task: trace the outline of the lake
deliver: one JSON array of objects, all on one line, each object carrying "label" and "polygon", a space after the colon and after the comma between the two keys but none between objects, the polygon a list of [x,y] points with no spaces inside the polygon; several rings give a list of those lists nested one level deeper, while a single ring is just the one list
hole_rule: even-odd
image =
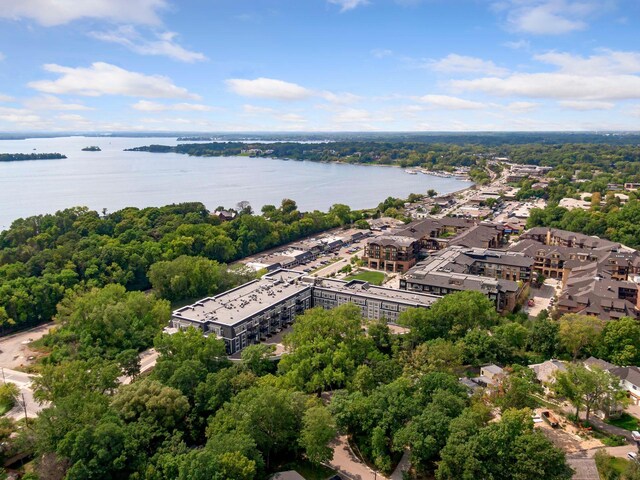
[{"label": "lake", "polygon": [[[123,149],[152,144],[177,145],[176,138],[76,137],[61,137],[18,140],[0,140],[0,153],[62,153],[68,159],[9,162],[0,162],[0,230],[6,229],[17,218],[47,213],[74,206],[87,206],[92,209],[113,211],[129,206],[144,207],[194,201],[203,202],[211,211],[218,206],[233,207],[240,201],[247,200],[257,212],[265,203],[278,205],[283,198],[295,199],[301,211],[328,209],[334,203],[344,203],[355,209],[373,207],[389,196],[406,198],[409,193],[423,193],[432,188],[440,194],[453,192],[470,186],[470,182],[421,174],[411,175],[400,168],[290,161],[273,159],[240,157],[194,157],[171,153],[125,152]],[[101,147],[101,152],[83,152],[82,148],[95,145]]]}]

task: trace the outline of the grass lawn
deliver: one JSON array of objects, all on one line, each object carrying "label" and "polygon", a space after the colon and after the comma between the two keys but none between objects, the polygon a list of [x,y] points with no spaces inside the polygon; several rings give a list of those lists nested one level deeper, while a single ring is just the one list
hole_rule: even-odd
[{"label": "grass lawn", "polygon": [[631,431],[636,430],[640,430],[640,421],[636,418],[632,416],[627,413],[623,413],[619,418],[611,418],[606,420],[606,423]]},{"label": "grass lawn", "polygon": [[383,272],[367,271],[362,271],[356,274],[347,276],[345,280],[354,280],[352,279],[362,280],[368,282],[373,285],[382,285],[385,279],[385,275]]},{"label": "grass lawn", "polygon": [[616,472],[620,474],[624,473],[628,465],[629,461],[622,458],[620,458],[615,457],[611,459],[610,464]]}]

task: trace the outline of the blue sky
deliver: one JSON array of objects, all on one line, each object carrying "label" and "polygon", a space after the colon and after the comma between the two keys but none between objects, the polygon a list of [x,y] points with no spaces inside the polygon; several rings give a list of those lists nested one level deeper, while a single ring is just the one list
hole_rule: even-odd
[{"label": "blue sky", "polygon": [[307,131],[640,130],[640,2],[636,0],[23,0],[0,0],[0,131],[160,131]]}]

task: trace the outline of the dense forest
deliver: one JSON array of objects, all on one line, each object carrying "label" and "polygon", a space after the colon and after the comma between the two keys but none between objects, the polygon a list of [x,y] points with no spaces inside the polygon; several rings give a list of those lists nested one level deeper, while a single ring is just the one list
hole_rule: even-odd
[{"label": "dense forest", "polygon": [[22,161],[35,160],[66,159],[66,156],[58,153],[31,153],[27,154],[11,153],[0,153],[0,162]]},{"label": "dense forest", "polygon": [[[35,452],[34,470],[26,479],[121,479],[246,480],[264,478],[277,470],[296,469],[315,474],[306,478],[327,478],[331,473],[321,465],[332,458],[331,442],[337,433],[348,435],[360,455],[381,474],[390,474],[407,448],[411,450],[412,476],[442,480],[489,478],[509,480],[568,480],[573,476],[564,456],[533,424],[530,409],[539,405],[541,390],[527,364],[549,358],[583,358],[592,354],[622,365],[639,360],[640,326],[629,317],[605,323],[596,318],[570,314],[556,321],[542,314],[532,322],[523,314],[499,317],[491,301],[479,292],[459,292],[442,298],[429,309],[411,309],[402,313],[398,322],[412,329],[408,335],[393,335],[385,322],[363,320],[358,306],[347,304],[332,310],[312,309],[297,317],[293,329],[284,339],[289,351],[278,361],[272,357],[273,347],[263,343],[245,348],[239,363],[227,360],[223,341],[191,329],[171,335],[160,333],[169,316],[169,303],[158,293],[128,292],[119,284],[68,294],[59,305],[55,316],[58,327],[39,343],[48,354],[36,367],[35,398],[51,404],[28,429],[17,430],[9,445]],[[503,387],[472,395],[457,378],[489,362],[509,365]],[[554,389],[560,397],[612,379],[599,372],[572,366]],[[151,374],[141,374],[137,351],[152,345],[161,354]],[[588,405],[576,395],[568,399],[579,410],[598,408],[603,397],[594,397]],[[9,423],[4,438],[16,428]]]},{"label": "dense forest", "polygon": [[[244,349],[241,363],[227,361],[223,342],[192,329],[171,335],[159,333],[168,316],[168,302],[156,296],[127,291],[118,284],[69,295],[58,307],[56,318],[59,327],[42,340],[43,348],[54,349],[36,369],[35,398],[50,403],[29,430],[18,432],[22,447],[35,450],[35,471],[26,478],[69,479],[194,479],[245,480],[263,478],[280,469],[297,468],[323,471],[321,464],[332,458],[330,443],[338,431],[349,435],[363,457],[378,471],[389,475],[407,447],[411,449],[414,475],[435,475],[439,479],[481,478],[569,480],[572,474],[562,453],[533,426],[529,408],[536,406],[539,387],[533,381],[531,371],[516,364],[566,352],[571,336],[549,318],[527,323],[523,316],[501,319],[490,301],[478,292],[463,292],[445,297],[428,310],[418,309],[403,313],[400,322],[413,328],[410,335],[394,336],[384,322],[365,323],[357,306],[345,305],[332,310],[312,309],[297,318],[291,333],[284,339],[289,351],[279,363],[270,358],[272,347],[261,344]],[[472,397],[457,379],[464,370],[489,361],[514,363],[511,380],[502,390]],[[149,376],[139,374],[138,349],[153,344],[161,356]],[[582,344],[580,354],[596,349],[595,336],[582,329],[591,341]],[[123,374],[134,380],[131,384],[119,385]]]},{"label": "dense forest", "polygon": [[[155,263],[174,260],[181,256],[200,256],[223,264],[327,229],[358,220],[361,216],[344,205],[336,205],[327,213],[318,212],[300,213],[294,201],[285,199],[279,207],[266,205],[262,215],[254,215],[247,204],[233,221],[222,222],[198,202],[143,209],[131,208],[104,214],[84,208],[67,209],[51,215],[41,215],[14,221],[9,229],[0,233],[0,327],[4,330],[38,324],[51,319],[60,300],[70,291],[88,289],[114,283],[122,285],[128,290],[145,290],[151,287],[150,272]],[[219,281],[217,291],[227,288],[232,280]],[[156,277],[160,277],[160,264],[155,270]]]}]

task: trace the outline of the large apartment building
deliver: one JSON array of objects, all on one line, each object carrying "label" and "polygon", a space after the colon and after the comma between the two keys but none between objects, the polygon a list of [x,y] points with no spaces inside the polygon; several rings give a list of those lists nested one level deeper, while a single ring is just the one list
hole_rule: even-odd
[{"label": "large apartment building", "polygon": [[410,291],[424,292],[436,295],[444,295],[459,291],[477,291],[482,293],[495,303],[497,311],[504,313],[513,311],[531,278],[531,269],[533,262],[530,258],[518,253],[484,249],[452,246],[431,256],[410,269],[400,281],[400,288]]},{"label": "large apartment building", "polygon": [[171,323],[174,328],[196,327],[206,335],[215,335],[225,341],[228,354],[234,354],[247,346],[258,342],[292,324],[296,316],[315,306],[328,309],[347,303],[353,303],[360,307],[364,318],[373,320],[382,319],[394,323],[401,312],[412,307],[428,307],[440,297],[374,286],[359,280],[345,281],[312,277],[308,277],[302,272],[290,270],[279,270],[213,297],[207,298],[173,311]]},{"label": "large apartment building", "polygon": [[365,245],[363,259],[367,261],[367,267],[392,272],[405,272],[416,263],[420,249],[419,241],[411,237],[395,235],[383,235],[373,239],[369,239]]},{"label": "large apartment building", "polygon": [[638,285],[640,281],[640,253],[618,243],[578,233],[540,227],[529,230],[520,236],[521,240],[512,249],[523,253],[534,260],[533,270],[547,277],[562,280],[562,289],[557,306],[558,313],[577,313],[596,316],[605,319],[613,319],[625,316],[640,318],[640,298]]},{"label": "large apartment building", "polygon": [[389,234],[369,239],[366,244],[363,258],[368,267],[389,272],[405,273],[422,257],[427,256],[429,252],[437,251],[452,245],[483,248],[497,248],[503,244],[504,238],[504,228],[497,225],[485,223],[478,223],[467,219],[451,217],[445,217],[441,219],[429,218],[411,223]]}]

